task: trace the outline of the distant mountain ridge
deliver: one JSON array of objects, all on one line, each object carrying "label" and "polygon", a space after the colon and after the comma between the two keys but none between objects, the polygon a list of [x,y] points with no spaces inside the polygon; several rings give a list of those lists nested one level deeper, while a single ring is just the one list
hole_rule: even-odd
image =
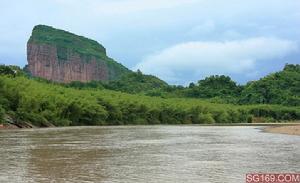
[{"label": "distant mountain ridge", "polygon": [[74,81],[87,82],[95,80],[96,81],[105,81],[114,80],[120,78],[125,74],[131,73],[131,71],[119,63],[110,58],[106,54],[106,50],[102,45],[95,41],[69,32],[44,25],[38,25],[33,28],[32,34],[27,44],[27,51],[28,69],[33,76],[39,77],[58,82],[68,83]]}]

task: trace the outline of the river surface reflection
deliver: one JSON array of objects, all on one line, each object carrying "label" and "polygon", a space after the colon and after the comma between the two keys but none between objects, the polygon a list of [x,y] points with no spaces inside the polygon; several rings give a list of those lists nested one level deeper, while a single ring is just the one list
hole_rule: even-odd
[{"label": "river surface reflection", "polygon": [[245,182],[245,174],[252,172],[300,172],[300,136],[265,133],[261,131],[261,127],[248,127],[184,126],[119,126],[117,127],[78,127],[23,130],[10,130],[0,131],[0,182],[102,182],[132,182],[167,183],[182,182],[187,183],[194,182],[231,183]]}]

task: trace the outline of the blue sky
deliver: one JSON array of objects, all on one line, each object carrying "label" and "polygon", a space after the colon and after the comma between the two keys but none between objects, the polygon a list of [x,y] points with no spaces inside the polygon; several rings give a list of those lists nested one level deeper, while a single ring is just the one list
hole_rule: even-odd
[{"label": "blue sky", "polygon": [[145,73],[155,75],[172,84],[187,84],[213,74],[227,74],[240,83],[244,83],[248,81],[257,79],[269,73],[282,69],[285,63],[300,63],[300,0],[294,0],[42,0],[0,0],[0,63],[24,66],[26,62],[26,43],[31,33],[33,26],[39,24],[46,24],[97,40],[107,48],[108,55],[131,69],[139,69]]}]

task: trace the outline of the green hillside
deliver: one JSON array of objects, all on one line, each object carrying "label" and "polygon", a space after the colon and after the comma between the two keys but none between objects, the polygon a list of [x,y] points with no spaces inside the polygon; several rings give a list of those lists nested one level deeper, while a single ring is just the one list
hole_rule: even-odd
[{"label": "green hillside", "polygon": [[151,91],[157,89],[168,87],[168,84],[165,82],[156,77],[151,75],[147,75],[143,74],[139,71],[128,74],[126,75],[125,75],[118,80],[114,81],[108,83],[105,88],[112,90],[120,91],[134,94],[137,93],[142,93]]},{"label": "green hillside", "polygon": [[70,87],[82,89],[85,88],[94,88],[103,89],[103,88],[116,91],[120,91],[133,94],[144,94],[149,92],[154,91],[157,89],[161,89],[169,87],[169,85],[165,82],[156,77],[151,75],[147,75],[143,74],[139,71],[135,72],[132,72],[124,75],[119,79],[112,81],[109,82],[93,81],[86,83],[79,82],[75,81],[65,85],[65,86]]},{"label": "green hillside", "polygon": [[182,98],[172,98],[164,99],[160,97],[151,97],[138,94],[130,94],[104,89],[87,88],[83,89],[70,88],[52,82],[39,79],[29,79],[19,71],[15,74],[10,73],[0,73],[0,112],[1,122],[4,122],[4,116],[10,116],[18,123],[28,122],[38,126],[47,126],[50,124],[57,126],[82,125],[110,125],[133,124],[190,124],[213,123],[235,123],[256,121],[258,118],[262,121],[300,120],[300,107],[288,107],[277,105],[244,105],[222,104],[211,103],[205,100]]},{"label": "green hillside", "polygon": [[187,98],[204,99],[216,103],[248,104],[277,104],[289,106],[300,106],[300,65],[287,64],[282,71],[270,74],[265,77],[258,80],[250,82],[245,85],[239,85],[228,76],[220,75],[214,75],[198,81],[197,83],[191,83],[188,87],[167,85],[167,83],[154,76],[149,75],[145,75],[140,72],[133,72],[124,76],[117,80],[106,83],[99,82],[81,83],[75,82],[68,85],[78,88],[104,88],[117,91],[120,91],[132,94],[137,94],[137,93],[149,96],[159,96],[163,98]]},{"label": "green hillside", "polygon": [[151,96],[161,96],[165,98],[190,98],[207,99],[213,102],[222,103],[245,104],[277,104],[289,106],[300,106],[300,65],[287,64],[282,71],[270,74],[256,81],[252,81],[244,85],[239,85],[228,76],[220,75],[214,75],[198,81],[196,84],[192,83],[187,87],[179,86],[161,85],[153,86],[151,91],[150,89],[142,84],[153,81],[149,78],[144,78],[148,82],[136,79],[126,80],[118,80],[118,82],[114,82],[113,87],[108,87],[109,89],[132,93],[142,93]]},{"label": "green hillside", "polygon": [[247,104],[253,104],[257,103],[266,104],[278,104],[296,106],[300,106],[300,65],[287,64],[283,70],[279,72],[273,73],[257,81],[254,81],[247,84],[241,94],[240,103]]}]

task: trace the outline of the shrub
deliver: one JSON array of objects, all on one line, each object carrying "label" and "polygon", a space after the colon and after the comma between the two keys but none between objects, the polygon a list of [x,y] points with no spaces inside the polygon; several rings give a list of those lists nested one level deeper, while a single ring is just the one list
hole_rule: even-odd
[{"label": "shrub", "polygon": [[0,105],[0,124],[2,124],[3,123],[5,111],[3,107]]},{"label": "shrub", "polygon": [[198,117],[200,123],[204,123],[209,124],[215,123],[215,121],[211,114],[209,113],[206,114],[200,113]]}]

